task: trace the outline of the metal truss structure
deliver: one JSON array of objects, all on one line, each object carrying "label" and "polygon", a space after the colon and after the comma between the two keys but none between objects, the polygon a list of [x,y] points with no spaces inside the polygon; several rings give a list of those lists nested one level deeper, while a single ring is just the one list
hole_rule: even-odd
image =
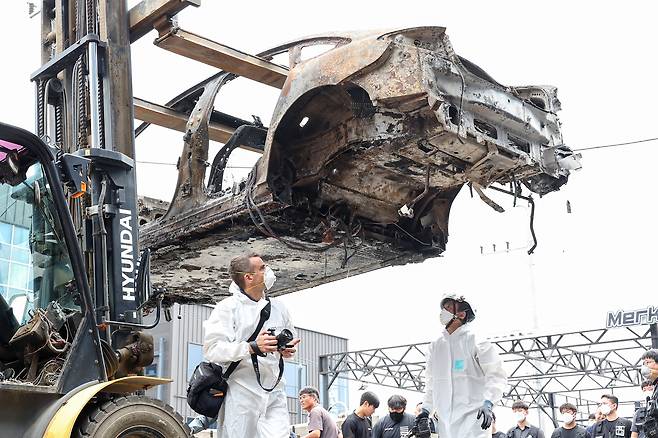
[{"label": "metal truss structure", "polygon": [[[644,325],[535,336],[517,336],[489,339],[497,348],[509,374],[509,387],[504,395],[503,404],[508,406],[513,400],[522,399],[555,419],[555,408],[562,402],[569,401],[581,407],[581,412],[591,411],[598,403],[587,397],[598,397],[603,390],[611,392],[621,388],[637,388],[641,382],[638,366],[642,353],[658,342],[658,334],[654,325]],[[328,390],[338,377],[408,390],[423,391],[424,383],[425,356],[429,343],[407,345],[325,355],[320,358],[323,389]]]}]

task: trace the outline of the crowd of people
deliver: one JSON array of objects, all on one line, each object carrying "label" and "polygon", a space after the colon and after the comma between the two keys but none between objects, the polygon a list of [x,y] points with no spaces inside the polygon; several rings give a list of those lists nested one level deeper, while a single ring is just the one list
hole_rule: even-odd
[{"label": "crowd of people", "polygon": [[[378,419],[373,425],[372,414],[379,405],[378,397],[373,392],[365,392],[361,395],[360,404],[355,411],[345,418],[340,428],[327,411],[320,406],[319,393],[316,388],[308,387],[300,390],[300,402],[303,410],[308,413],[308,434],[303,438],[405,438],[418,435],[417,416],[422,410],[422,402],[416,406],[415,416],[405,412],[408,401],[401,395],[393,395],[388,400],[388,415]],[[632,420],[620,417],[617,412],[619,399],[610,393],[602,396],[595,413],[589,415],[587,422],[581,421],[578,425],[579,415],[577,406],[569,402],[562,404],[559,408],[558,426],[551,433],[550,438],[589,438],[600,437],[647,438],[640,426],[646,416],[645,407],[637,409]],[[543,438],[547,436],[542,430],[528,421],[529,405],[522,401],[514,401],[511,410],[516,424],[502,432],[493,413],[489,432],[492,438]],[[654,390],[654,383],[648,380],[642,383],[642,391],[650,399]],[[439,418],[429,416],[430,433],[436,433],[435,424]]]},{"label": "crowd of people", "polygon": [[[470,328],[476,314],[471,302],[461,295],[448,294],[440,301],[439,318],[443,328],[437,339],[430,344],[425,367],[425,391],[422,402],[417,405],[415,415],[406,414],[407,400],[398,394],[388,398],[388,413],[373,426],[371,417],[379,405],[379,398],[372,392],[362,393],[359,406],[344,419],[340,428],[321,404],[318,390],[310,386],[299,391],[300,406],[308,415],[308,433],[303,438],[429,438],[433,432],[441,438],[545,438],[544,432],[528,422],[528,405],[520,400],[511,405],[516,424],[505,432],[497,425],[493,408],[502,398],[507,385],[507,375],[501,359],[492,344],[479,336]],[[250,253],[234,258],[228,270],[233,281],[230,286],[231,296],[219,302],[204,325],[204,360],[230,371],[220,392],[209,386],[210,402],[217,405],[218,438],[287,438],[295,434],[290,431],[288,410],[282,381],[283,359],[293,357],[301,340],[295,336],[290,316],[282,302],[267,297],[266,292],[274,284],[276,277],[258,254]],[[594,419],[587,427],[577,424],[578,408],[569,402],[560,406],[560,426],[552,432],[551,438],[658,438],[658,412],[656,408],[658,372],[658,349],[646,351],[642,358],[641,374],[648,381],[642,386],[648,395],[645,408],[637,412],[633,421],[621,417],[616,413],[620,402],[614,394],[607,394],[602,397]],[[194,421],[202,425],[211,423],[215,417],[202,417]]]}]

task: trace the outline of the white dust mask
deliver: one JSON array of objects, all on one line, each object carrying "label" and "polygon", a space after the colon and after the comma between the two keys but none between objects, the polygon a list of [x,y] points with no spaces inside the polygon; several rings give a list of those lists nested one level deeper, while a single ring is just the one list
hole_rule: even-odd
[{"label": "white dust mask", "polygon": [[448,325],[451,322],[455,315],[445,309],[442,308],[439,317],[440,323],[444,326]]},{"label": "white dust mask", "polygon": [[561,421],[565,424],[569,424],[573,422],[575,418],[574,415],[568,412],[564,412],[566,413],[562,413],[560,417]]},{"label": "white dust mask", "polygon": [[611,409],[610,405],[606,404],[601,404],[603,405],[600,405],[599,409],[602,414],[607,416],[611,411]]},{"label": "white dust mask", "polygon": [[641,366],[640,373],[644,379],[649,379],[651,376],[652,369],[644,364]]},{"label": "white dust mask", "polygon": [[265,269],[264,276],[264,283],[267,290],[271,289],[274,284],[276,280],[276,276],[272,270],[268,265]]},{"label": "white dust mask", "polygon": [[526,415],[524,412],[518,411],[514,413],[515,422],[520,423],[524,421],[526,417]]}]

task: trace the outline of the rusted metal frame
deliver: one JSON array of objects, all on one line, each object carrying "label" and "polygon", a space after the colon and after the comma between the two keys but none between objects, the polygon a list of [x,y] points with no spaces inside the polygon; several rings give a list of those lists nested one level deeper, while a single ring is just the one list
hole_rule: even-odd
[{"label": "rusted metal frame", "polygon": [[160,37],[155,41],[155,45],[164,49],[217,68],[281,89],[286,80],[288,73],[287,69],[262,58],[239,51],[179,28],[168,22],[168,26],[159,27]]},{"label": "rusted metal frame", "polygon": [[164,18],[170,18],[177,14],[188,6],[193,6],[197,7],[201,5],[201,0],[142,0],[141,2],[130,9],[128,13],[129,20],[130,42],[134,42],[155,28],[155,24]]},{"label": "rusted metal frame", "polygon": [[[135,118],[142,121],[181,132],[186,132],[187,125],[189,116],[166,106],[160,105],[138,98],[134,98],[133,102],[135,113]],[[231,127],[210,121],[208,127],[208,131],[209,139],[215,141],[222,143],[228,142],[235,130]],[[243,149],[255,152],[262,152],[262,149],[250,146],[240,145]]]},{"label": "rusted metal frame", "polygon": [[229,157],[233,150],[239,147],[252,148],[257,144],[263,147],[265,143],[265,139],[268,131],[264,128],[252,125],[244,125],[237,128],[232,136],[218,152],[212,162],[208,184],[208,189],[210,193],[220,192],[222,189],[224,171],[228,162]]},{"label": "rusted metal frame", "polygon": [[175,192],[168,209],[162,220],[169,219],[181,213],[190,211],[202,205],[208,198],[205,188],[205,176],[208,163],[208,150],[209,146],[208,125],[216,96],[221,87],[236,77],[230,73],[225,73],[208,84],[198,101],[188,121],[184,138],[185,144],[177,167],[179,172]]}]

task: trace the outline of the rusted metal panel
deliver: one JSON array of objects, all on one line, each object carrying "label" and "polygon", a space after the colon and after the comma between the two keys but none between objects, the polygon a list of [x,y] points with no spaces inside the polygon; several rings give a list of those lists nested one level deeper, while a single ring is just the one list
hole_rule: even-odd
[{"label": "rusted metal panel", "polygon": [[[490,201],[483,190],[493,184],[512,185],[511,194],[531,202],[530,198],[521,195],[521,184],[542,195],[558,189],[566,182],[570,172],[580,167],[579,157],[564,145],[556,112],[560,109],[555,88],[544,86],[509,87],[501,85],[473,63],[456,55],[442,27],[423,27],[404,30],[336,33],[306,38],[262,53],[263,59],[288,52],[290,68],[265,138],[264,152],[247,180],[233,187],[217,191],[204,187],[201,163],[207,159],[207,135],[203,128],[220,74],[176,98],[176,105],[197,105],[187,128],[190,133],[181,159],[192,157],[188,169],[179,169],[178,191],[166,216],[143,226],[142,244],[154,248],[155,283],[170,284],[177,293],[171,300],[210,302],[225,290],[229,281],[226,267],[230,258],[249,248],[258,251],[281,272],[272,295],[287,293],[389,265],[419,261],[439,255],[447,246],[450,206],[463,185],[471,183],[484,201]],[[303,55],[306,47],[328,44],[326,52],[307,59]],[[189,188],[190,195],[182,198],[180,190]],[[493,201],[488,204],[502,211]]]},{"label": "rusted metal panel", "polygon": [[160,36],[154,43],[159,47],[189,58],[256,81],[278,88],[282,88],[287,76],[287,69],[258,57],[237,50],[184,30],[172,25],[160,29]]},{"label": "rusted metal panel", "polygon": [[193,6],[197,7],[201,5],[201,0],[142,0],[140,3],[131,8],[128,14],[129,19],[130,39],[131,43],[145,35],[154,28],[156,23],[164,19],[172,17],[177,14],[188,6]]}]

